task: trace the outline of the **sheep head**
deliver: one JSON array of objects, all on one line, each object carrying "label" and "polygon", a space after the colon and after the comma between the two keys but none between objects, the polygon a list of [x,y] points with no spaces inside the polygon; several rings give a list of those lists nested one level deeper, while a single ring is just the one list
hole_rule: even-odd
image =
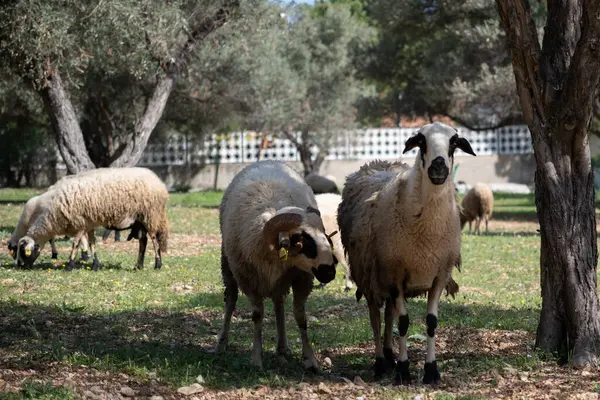
[{"label": "sheep head", "polygon": [[21,267],[28,266],[26,267],[31,267],[36,260],[40,254],[40,246],[36,244],[34,239],[29,236],[25,236],[18,241],[17,248],[17,254],[16,258],[17,264]]},{"label": "sheep head", "polygon": [[453,157],[456,149],[460,149],[468,154],[475,155],[468,140],[458,135],[458,132],[450,126],[437,122],[431,124],[425,125],[414,135],[406,141],[403,154],[415,148],[419,147],[419,154],[422,169],[426,170],[430,181],[435,185],[441,185],[445,183],[453,166]]},{"label": "sheep head", "polygon": [[323,225],[318,210],[309,206],[306,210],[296,207],[286,207],[281,209],[267,221],[263,229],[263,236],[269,251],[277,253],[281,261],[295,266],[300,269],[313,274],[320,282],[327,283],[334,279],[337,260],[333,255],[331,240],[324,232]]}]

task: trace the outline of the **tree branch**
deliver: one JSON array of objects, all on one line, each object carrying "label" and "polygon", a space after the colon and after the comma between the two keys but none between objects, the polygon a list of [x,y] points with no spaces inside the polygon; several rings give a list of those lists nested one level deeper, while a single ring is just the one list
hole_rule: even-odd
[{"label": "tree branch", "polygon": [[542,92],[542,78],[540,74],[539,62],[541,51],[535,24],[533,20],[528,0],[496,0],[501,21],[508,38],[509,46],[511,52],[513,68],[525,120],[531,125],[536,117],[541,119],[542,123],[546,124],[546,117]]},{"label": "tree branch", "polygon": [[465,120],[459,117],[454,116],[446,113],[441,113],[441,115],[445,116],[453,120],[469,130],[479,132],[479,131],[492,130],[500,128],[511,125],[520,124],[524,123],[522,115],[512,115],[507,117],[503,119],[499,122],[495,124],[488,125],[482,126],[476,126]]}]

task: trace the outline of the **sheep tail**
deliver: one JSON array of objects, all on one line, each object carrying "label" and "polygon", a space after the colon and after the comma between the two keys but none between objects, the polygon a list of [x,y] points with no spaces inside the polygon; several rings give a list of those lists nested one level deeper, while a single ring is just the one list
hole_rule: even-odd
[{"label": "sheep tail", "polygon": [[161,253],[167,253],[168,251],[167,238],[168,240],[168,233],[167,231],[163,231],[161,232],[157,232],[156,237]]},{"label": "sheep tail", "polygon": [[357,303],[360,302],[361,298],[363,297],[363,293],[358,289],[357,288],[355,295]]}]

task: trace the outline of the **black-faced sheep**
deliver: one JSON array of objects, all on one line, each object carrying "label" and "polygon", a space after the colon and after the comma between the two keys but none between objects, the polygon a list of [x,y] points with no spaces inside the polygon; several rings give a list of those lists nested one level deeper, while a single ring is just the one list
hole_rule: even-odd
[{"label": "black-faced sheep", "polygon": [[313,172],[311,172],[305,176],[305,180],[312,190],[314,194],[331,193],[340,193],[338,188],[336,182],[329,178],[318,174]]},{"label": "black-faced sheep", "polygon": [[494,199],[492,190],[486,185],[482,183],[477,183],[464,195],[461,205],[462,205],[462,209],[460,217],[461,223],[461,230],[467,221],[469,224],[469,233],[471,233],[471,224],[474,219],[475,221],[475,233],[480,235],[480,225],[482,218],[485,222],[486,233],[488,233],[488,223],[493,211]]},{"label": "black-faced sheep", "polygon": [[242,169],[234,178],[226,190],[220,206],[220,227],[222,235],[221,269],[225,292],[224,323],[218,337],[217,351],[222,352],[227,348],[230,323],[238,295],[238,288],[248,296],[252,309],[252,318],[254,325],[252,360],[255,365],[262,367],[262,323],[264,312],[263,300],[270,297],[273,302],[278,336],[277,353],[282,354],[289,352],[285,327],[284,306],[285,298],[291,286],[293,293],[293,314],[300,330],[304,365],[308,368],[319,369],[308,335],[305,304],[312,289],[314,275],[320,282],[327,283],[334,279],[336,260],[332,253],[330,238],[326,235],[313,193],[300,175],[285,163],[268,160],[255,163]]},{"label": "black-faced sheep", "polygon": [[[393,323],[397,320],[400,337],[399,360],[397,366],[396,383],[407,383],[410,379],[406,340],[409,323],[405,299],[427,293],[427,352],[423,383],[434,383],[440,379],[435,356],[435,333],[440,295],[445,287],[451,295],[457,290],[457,285],[451,278],[452,268],[461,264],[460,251],[461,242],[459,212],[454,184],[448,177],[453,168],[453,155],[457,148],[474,155],[471,145],[451,127],[440,123],[422,126],[418,133],[407,140],[404,152],[419,147],[418,155],[412,168],[405,164],[377,161],[369,163],[347,178],[338,212],[338,222],[341,229],[342,242],[347,252],[352,277],[357,286],[357,300],[364,294],[368,302],[371,324],[374,333],[376,362],[374,368],[376,377],[381,377],[389,364],[394,365],[395,359],[392,348]],[[380,340],[380,309],[385,303],[385,324],[383,346]]]},{"label": "black-faced sheep", "polygon": [[[341,199],[341,195],[333,193],[323,193],[315,196],[325,229],[325,231],[329,233],[338,232],[338,234],[332,236],[333,248],[333,253],[344,271],[345,279],[345,291],[350,291],[353,287],[353,285],[349,268],[342,243],[337,220],[337,212]],[[321,288],[326,285],[321,283],[318,287]]]},{"label": "black-faced sheep", "polygon": [[94,247],[94,228],[101,226],[114,230],[132,229],[130,238],[135,237],[140,240],[137,268],[142,268],[148,235],[152,241],[155,251],[155,269],[162,266],[161,253],[167,250],[168,222],[166,207],[168,198],[167,189],[161,180],[150,170],[143,168],[102,168],[92,174],[69,180],[41,195],[39,201],[44,205],[43,211],[29,228],[26,235],[18,240],[19,261],[21,265],[33,264],[39,255],[41,248],[49,239],[61,234],[74,237],[73,245],[67,269],[72,269],[74,265],[74,256],[79,240],[87,233],[93,260],[92,269],[98,269],[98,262]]}]

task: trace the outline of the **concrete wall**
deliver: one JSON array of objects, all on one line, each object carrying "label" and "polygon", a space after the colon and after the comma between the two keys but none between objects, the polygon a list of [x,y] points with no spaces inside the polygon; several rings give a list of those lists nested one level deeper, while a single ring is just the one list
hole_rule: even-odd
[{"label": "concrete wall", "polygon": [[[530,185],[534,182],[535,161],[532,154],[524,155],[507,155],[479,156],[475,157],[467,156],[456,157],[455,165],[459,165],[456,180],[465,182],[472,185],[477,182],[494,183],[518,183]],[[213,188],[215,176],[215,165],[208,165],[204,166],[177,166],[149,167],[163,179],[169,188],[176,186],[188,186],[193,189],[198,190]],[[320,174],[334,176],[339,185],[343,184],[346,176],[355,171],[367,161],[364,160],[335,160],[324,162],[321,168]],[[217,189],[225,189],[232,179],[248,163],[220,164],[217,185]],[[414,163],[414,158],[404,158],[403,161],[411,165]],[[301,172],[301,163],[289,162],[296,168]]]}]

